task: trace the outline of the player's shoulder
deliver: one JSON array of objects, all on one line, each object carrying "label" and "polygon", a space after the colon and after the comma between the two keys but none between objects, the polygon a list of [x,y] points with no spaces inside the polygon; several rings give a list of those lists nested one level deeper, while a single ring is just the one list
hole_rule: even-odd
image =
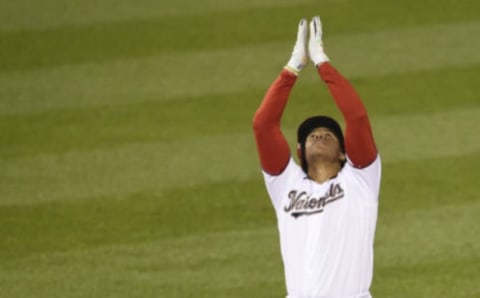
[{"label": "player's shoulder", "polygon": [[341,178],[350,185],[356,185],[360,187],[365,187],[373,190],[378,189],[380,184],[382,171],[381,166],[381,159],[378,154],[374,161],[365,167],[359,168],[355,167],[350,161],[347,161],[340,174]]},{"label": "player's shoulder", "polygon": [[276,181],[291,182],[296,180],[301,181],[307,178],[307,176],[303,170],[297,162],[291,157],[290,158],[286,166],[283,171],[282,170],[279,174],[273,175],[263,171],[264,176],[267,181]]}]

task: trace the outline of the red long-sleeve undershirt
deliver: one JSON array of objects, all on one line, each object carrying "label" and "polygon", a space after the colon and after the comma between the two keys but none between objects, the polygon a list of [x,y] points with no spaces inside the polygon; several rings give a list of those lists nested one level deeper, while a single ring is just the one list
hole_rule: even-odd
[{"label": "red long-sleeve undershirt", "polygon": [[[270,87],[254,116],[253,125],[256,142],[261,164],[264,171],[272,175],[279,175],[286,167],[291,155],[287,141],[280,129],[280,122],[291,91],[296,81],[297,77],[284,69]],[[360,168],[370,165],[375,159],[377,155],[377,151],[372,132],[366,109],[352,86],[330,63],[324,62],[317,69],[321,78],[326,84],[337,106],[341,112],[345,121],[345,141],[346,153],[353,166]]]}]

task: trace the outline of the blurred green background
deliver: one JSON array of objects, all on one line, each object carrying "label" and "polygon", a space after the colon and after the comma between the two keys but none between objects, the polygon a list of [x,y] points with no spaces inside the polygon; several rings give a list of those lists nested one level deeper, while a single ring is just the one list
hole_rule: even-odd
[{"label": "blurred green background", "polygon": [[[0,297],[285,297],[285,290],[275,216],[263,184],[250,122],[265,92],[290,57],[300,17],[322,16],[326,50],[333,64],[351,81],[367,106],[384,166],[375,248],[374,297],[480,297],[480,209],[478,175],[480,164],[480,141],[477,122],[480,117],[480,2],[472,0],[405,1],[355,0],[235,0],[225,1],[161,0],[114,1],[110,0],[0,1]],[[292,93],[282,124],[293,149],[297,124],[311,114],[323,113],[340,116],[323,83],[310,64],[302,73]]]}]

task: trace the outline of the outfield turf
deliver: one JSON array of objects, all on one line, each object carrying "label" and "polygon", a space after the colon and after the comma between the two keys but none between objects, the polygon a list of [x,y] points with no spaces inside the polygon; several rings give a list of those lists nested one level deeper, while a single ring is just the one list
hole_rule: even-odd
[{"label": "outfield turf", "polygon": [[[434,297],[480,297],[480,208],[478,174],[480,166],[480,84],[480,2],[472,0],[412,0],[394,1],[372,0],[232,0],[228,1],[160,0],[117,1],[109,0],[0,1],[0,297],[28,298],[101,297],[285,297],[285,288],[274,213],[264,188],[251,129],[251,119],[264,94],[290,56],[299,18],[321,14],[324,26],[326,48],[333,64],[353,83],[368,109],[383,162],[383,176],[375,248],[375,267],[372,293],[375,298]],[[324,85],[310,64],[302,73],[291,96],[282,125],[294,149],[296,125],[308,115],[324,113],[340,117]]]}]

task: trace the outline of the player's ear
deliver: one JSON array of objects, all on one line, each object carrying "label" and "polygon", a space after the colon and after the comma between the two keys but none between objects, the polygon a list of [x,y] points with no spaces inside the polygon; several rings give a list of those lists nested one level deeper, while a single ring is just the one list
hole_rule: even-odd
[{"label": "player's ear", "polygon": [[342,152],[340,152],[339,155],[339,159],[341,162],[345,162],[346,160],[346,154]]},{"label": "player's ear", "polygon": [[297,144],[297,155],[300,161],[302,161],[302,154],[301,145],[299,144]]}]

